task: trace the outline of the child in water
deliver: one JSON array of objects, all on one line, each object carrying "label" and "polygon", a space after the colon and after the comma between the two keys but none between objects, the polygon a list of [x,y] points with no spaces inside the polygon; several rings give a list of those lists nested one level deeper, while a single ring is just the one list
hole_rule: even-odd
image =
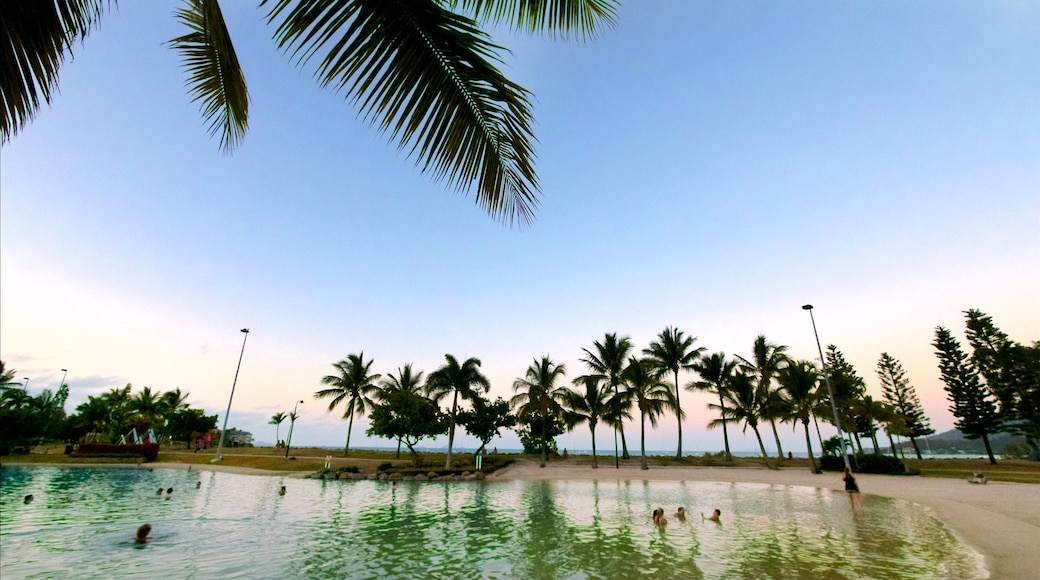
[{"label": "child in water", "polygon": [[152,528],[151,525],[146,523],[140,526],[137,530],[135,538],[135,543],[141,544],[145,543],[150,539],[149,535]]}]

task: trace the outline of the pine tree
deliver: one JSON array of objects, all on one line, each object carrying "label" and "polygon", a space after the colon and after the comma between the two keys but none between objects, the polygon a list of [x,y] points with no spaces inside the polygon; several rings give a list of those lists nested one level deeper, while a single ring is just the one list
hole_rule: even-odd
[{"label": "pine tree", "polygon": [[857,405],[866,393],[866,383],[857,373],[853,366],[844,357],[834,344],[827,346],[826,356],[827,370],[829,374],[841,425],[842,431],[853,436],[859,450],[862,454],[863,449],[859,439],[861,428],[859,417],[855,410]]},{"label": "pine tree", "polygon": [[980,380],[978,371],[963,351],[959,343],[946,328],[939,326],[936,330],[936,340],[932,343],[935,348],[943,381],[951,404],[950,411],[957,419],[955,426],[969,439],[982,439],[991,463],[997,464],[987,435],[1001,430],[1002,424],[994,397]]},{"label": "pine tree", "polygon": [[909,382],[904,369],[899,361],[887,353],[882,353],[877,366],[877,375],[882,384],[884,400],[895,409],[902,419],[905,426],[905,431],[899,434],[909,437],[918,459],[923,458],[915,438],[931,434],[935,432],[929,425],[922,406],[914,388]]},{"label": "pine tree", "polygon": [[1031,347],[1012,342],[993,322],[991,317],[974,308],[966,311],[967,340],[973,350],[971,360],[999,402],[1001,415],[1008,430],[1025,436],[1035,456],[1040,457],[1040,375],[1040,348],[1036,343]]}]

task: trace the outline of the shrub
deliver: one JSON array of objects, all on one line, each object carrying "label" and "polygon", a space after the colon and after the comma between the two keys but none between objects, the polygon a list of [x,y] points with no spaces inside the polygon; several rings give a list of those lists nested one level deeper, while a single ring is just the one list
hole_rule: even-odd
[{"label": "shrub", "polygon": [[[902,474],[907,473],[904,463],[888,455],[862,454],[857,454],[853,462],[853,471],[859,473],[892,474]],[[828,471],[844,471],[844,462],[841,456],[825,455],[820,460],[821,469]]]},{"label": "shrub", "polygon": [[1029,457],[1029,448],[1027,444],[1014,442],[1006,445],[1003,452],[1003,457],[1010,459],[1025,459]]},{"label": "shrub", "polygon": [[351,466],[344,466],[339,468],[340,473],[341,472],[350,473],[359,473],[359,469],[358,467],[354,465],[349,465]]},{"label": "shrub", "polygon": [[388,472],[393,469],[393,464],[389,462],[382,462],[377,468],[376,472]]},{"label": "shrub", "polygon": [[73,454],[77,456],[116,456],[120,457],[125,456],[142,456],[151,461],[157,458],[159,451],[159,445],[155,443],[124,445],[94,444],[79,444]]}]

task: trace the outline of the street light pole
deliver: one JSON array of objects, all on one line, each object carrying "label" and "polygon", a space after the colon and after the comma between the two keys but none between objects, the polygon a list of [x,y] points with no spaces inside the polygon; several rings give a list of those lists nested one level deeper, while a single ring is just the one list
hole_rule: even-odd
[{"label": "street light pole", "polygon": [[60,369],[64,372],[63,377],[59,385],[58,389],[60,390],[62,386],[65,382],[65,378],[67,377],[67,369]]},{"label": "street light pole", "polygon": [[218,445],[218,449],[215,457],[211,462],[221,461],[222,457],[221,452],[226,433],[228,419],[239,372],[243,356],[244,356],[244,350],[249,331],[248,327],[240,330],[244,335],[243,343],[234,379],[230,397],[222,428]]},{"label": "street light pole", "polygon": [[297,416],[296,413],[298,405],[304,403],[304,400],[300,400],[294,405],[294,409],[290,417],[290,429],[287,437],[285,457],[288,458],[291,444],[291,440],[295,421]]},{"label": "street light pole", "polygon": [[30,379],[27,377],[26,377],[22,379],[26,382],[23,385],[23,389],[27,394],[27,387],[29,383]]},{"label": "street light pole", "polygon": [[825,381],[827,387],[833,414],[838,433],[842,456],[846,469],[851,469],[850,463],[845,448],[845,442],[838,415],[832,387],[829,378],[829,374],[816,327],[812,310],[813,306],[810,304],[802,305],[802,309],[809,311],[810,316],[818,348]]}]

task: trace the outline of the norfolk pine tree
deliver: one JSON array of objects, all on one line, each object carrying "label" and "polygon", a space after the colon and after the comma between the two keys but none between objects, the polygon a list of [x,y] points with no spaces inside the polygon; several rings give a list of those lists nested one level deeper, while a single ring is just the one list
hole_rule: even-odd
[{"label": "norfolk pine tree", "polygon": [[922,406],[914,388],[909,382],[904,369],[898,360],[884,352],[879,359],[877,367],[877,375],[882,384],[883,390],[883,398],[902,418],[906,429],[905,434],[910,439],[918,459],[923,459],[916,438],[934,433],[929,425]]},{"label": "norfolk pine tree", "polygon": [[990,433],[1001,431],[1001,421],[993,395],[980,380],[978,371],[961,348],[959,343],[946,328],[939,326],[936,330],[936,340],[932,343],[939,359],[939,367],[951,405],[950,411],[957,419],[955,426],[969,439],[982,439],[991,463],[997,464],[988,437]]}]

